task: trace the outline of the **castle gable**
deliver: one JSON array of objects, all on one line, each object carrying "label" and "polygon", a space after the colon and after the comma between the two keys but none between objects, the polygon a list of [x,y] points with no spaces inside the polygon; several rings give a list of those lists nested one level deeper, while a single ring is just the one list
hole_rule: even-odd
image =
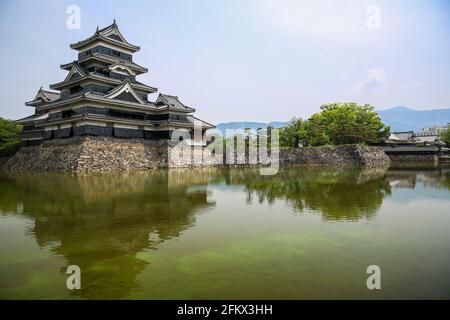
[{"label": "castle gable", "polygon": [[122,100],[139,103],[141,104],[145,104],[145,103],[139,95],[135,92],[131,86],[129,81],[125,80],[122,84],[118,86],[114,89],[108,94],[104,97],[111,99],[115,99]]}]

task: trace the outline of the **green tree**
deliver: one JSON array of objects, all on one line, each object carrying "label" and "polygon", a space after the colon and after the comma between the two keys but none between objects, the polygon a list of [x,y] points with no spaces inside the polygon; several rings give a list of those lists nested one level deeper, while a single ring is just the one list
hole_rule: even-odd
[{"label": "green tree", "polygon": [[310,146],[320,146],[332,144],[330,138],[326,129],[326,124],[320,120],[320,118],[312,116],[306,123],[305,126],[306,130],[306,134],[305,145]]},{"label": "green tree", "polygon": [[446,130],[441,131],[439,134],[439,139],[445,143],[447,147],[450,147],[450,126],[448,126]]},{"label": "green tree", "polygon": [[0,157],[10,156],[16,152],[19,148],[21,143],[21,138],[20,140],[19,134],[22,130],[22,126],[16,124],[11,120],[4,119],[0,117]]},{"label": "green tree", "polygon": [[307,125],[306,127],[307,122],[301,119],[293,118],[286,126],[280,129],[279,134],[280,143],[281,147],[290,147],[294,148],[298,147],[300,143],[304,145],[307,138]]},{"label": "green tree", "polygon": [[382,123],[378,114],[374,111],[374,107],[367,104],[363,105],[359,105],[355,103],[334,103],[321,106],[321,112],[315,114],[308,120],[308,134],[310,145],[316,146],[330,143],[334,145],[360,143],[375,143],[380,141],[381,139],[389,137],[390,132],[390,128]]},{"label": "green tree", "polygon": [[319,146],[331,144],[335,145],[359,143],[378,143],[381,139],[389,137],[390,132],[390,128],[382,123],[373,106],[367,104],[363,105],[359,105],[355,103],[334,103],[321,106],[321,112],[314,114],[306,121],[301,119],[293,118],[287,126],[283,127],[280,131],[280,141],[282,147],[298,147],[300,143],[305,146]]}]

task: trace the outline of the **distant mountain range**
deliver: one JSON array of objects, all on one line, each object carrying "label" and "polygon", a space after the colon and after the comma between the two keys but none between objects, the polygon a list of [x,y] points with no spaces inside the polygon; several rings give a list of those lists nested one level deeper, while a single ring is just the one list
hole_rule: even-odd
[{"label": "distant mountain range", "polygon": [[396,131],[407,131],[411,130],[416,131],[421,131],[423,127],[443,126],[450,122],[450,108],[444,109],[420,110],[416,110],[401,106],[378,111],[380,117],[383,122],[391,127],[391,132]]},{"label": "distant mountain range", "polygon": [[[391,127],[391,132],[396,131],[407,131],[411,130],[416,131],[421,131],[423,127],[443,126],[450,122],[450,108],[443,109],[423,110],[415,110],[403,106],[399,106],[383,110],[378,110],[380,117],[383,122]],[[232,130],[251,128],[256,130],[259,128],[266,128],[267,126],[271,126],[275,128],[279,128],[285,126],[288,122],[279,122],[262,123],[260,122],[233,122],[221,123],[215,126],[223,133],[225,133],[226,129],[234,129]]]}]

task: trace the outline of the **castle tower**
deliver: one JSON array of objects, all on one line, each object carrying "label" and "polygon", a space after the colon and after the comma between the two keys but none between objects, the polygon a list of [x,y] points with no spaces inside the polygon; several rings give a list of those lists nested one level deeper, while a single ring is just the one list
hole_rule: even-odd
[{"label": "castle tower", "polygon": [[153,103],[148,96],[157,92],[157,89],[140,82],[136,78],[140,75],[148,72],[148,69],[133,62],[133,54],[139,51],[140,47],[129,43],[122,35],[115,21],[110,26],[97,30],[93,35],[86,39],[70,45],[70,47],[78,52],[78,60],[61,65],[61,69],[69,71],[66,78],[61,82],[49,86],[52,91],[40,89],[32,101],[26,102],[27,106],[35,108],[35,114],[16,121],[24,126],[22,137],[24,146],[37,145],[48,139],[60,139],[76,136],[90,135],[116,137],[120,138],[169,139],[173,130],[182,128],[192,133],[195,121],[201,121],[203,131],[214,126],[194,117],[194,109],[183,104],[176,96],[160,94]]}]

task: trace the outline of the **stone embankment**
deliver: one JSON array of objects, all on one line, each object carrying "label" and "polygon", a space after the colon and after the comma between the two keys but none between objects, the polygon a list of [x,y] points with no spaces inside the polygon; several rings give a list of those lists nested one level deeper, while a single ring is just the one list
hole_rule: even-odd
[{"label": "stone embankment", "polygon": [[94,172],[157,168],[163,166],[164,158],[160,156],[165,152],[160,150],[160,146],[158,142],[154,141],[135,139],[117,139],[105,137],[75,137],[69,139],[53,140],[47,141],[41,145],[22,148],[2,166],[4,169],[14,171],[47,171],[51,172],[55,171],[68,172]]},{"label": "stone embankment", "polygon": [[[45,141],[42,145],[23,148],[2,165],[3,169],[13,171],[42,171],[79,172],[77,173],[129,170],[134,169],[170,168],[221,165],[225,162],[217,155],[211,156],[210,151],[203,148],[190,149],[189,147],[179,148],[175,147],[173,143],[165,140],[157,141],[138,139],[122,139],[106,137],[91,137],[87,136],[66,139]],[[344,146],[313,148],[279,149],[279,164],[289,166],[326,166],[349,167],[381,167],[389,165],[389,159],[381,148],[352,145]]]},{"label": "stone embankment", "polygon": [[280,149],[280,164],[296,166],[300,165],[309,166],[330,166],[349,167],[353,166],[370,167],[377,167],[388,166],[390,162],[388,157],[385,153],[382,148],[376,147],[368,147],[357,145],[345,145],[343,146],[317,147],[313,148]]}]

